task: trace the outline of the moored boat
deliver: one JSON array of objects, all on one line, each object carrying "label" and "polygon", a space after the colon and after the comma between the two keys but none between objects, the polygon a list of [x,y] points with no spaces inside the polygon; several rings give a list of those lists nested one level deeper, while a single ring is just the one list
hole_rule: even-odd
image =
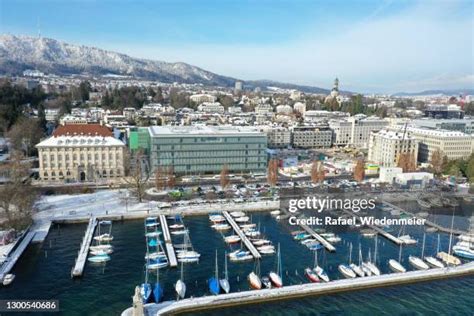
[{"label": "moored boat", "polygon": [[248,276],[248,280],[251,288],[256,289],[258,290],[262,288],[262,283],[260,279],[255,273],[256,272],[251,272]]},{"label": "moored boat", "polygon": [[356,274],[355,273],[348,264],[342,264],[338,266],[338,269],[342,275],[346,278],[356,278]]},{"label": "moored boat", "polygon": [[398,261],[394,259],[390,259],[388,263],[389,264],[389,268],[394,272],[399,273],[405,273],[406,271],[406,270]]}]

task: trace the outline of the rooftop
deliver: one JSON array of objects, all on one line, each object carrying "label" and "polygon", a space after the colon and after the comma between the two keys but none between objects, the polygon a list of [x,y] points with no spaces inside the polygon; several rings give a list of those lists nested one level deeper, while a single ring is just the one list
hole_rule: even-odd
[{"label": "rooftop", "polygon": [[211,135],[228,136],[236,135],[249,136],[262,136],[265,134],[252,127],[228,126],[153,126],[148,128],[151,136],[190,136],[203,135],[207,136]]},{"label": "rooftop", "polygon": [[93,136],[112,137],[113,135],[110,129],[105,126],[98,124],[76,124],[74,125],[62,125],[57,128],[53,133],[53,137],[64,136],[80,136],[78,135],[87,136]]}]

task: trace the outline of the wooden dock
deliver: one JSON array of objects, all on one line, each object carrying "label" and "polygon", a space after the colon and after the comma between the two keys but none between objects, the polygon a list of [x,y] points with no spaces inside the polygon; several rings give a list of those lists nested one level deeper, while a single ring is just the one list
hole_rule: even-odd
[{"label": "wooden dock", "polygon": [[170,267],[177,267],[178,264],[174,248],[172,242],[168,226],[167,220],[165,215],[160,215],[159,217],[160,219],[163,235],[165,243],[165,247],[167,252],[168,258],[169,263]]},{"label": "wooden dock", "polygon": [[[336,251],[336,249],[333,245],[320,235],[313,230],[312,228],[305,224],[300,223],[299,226],[303,229],[309,234],[323,245],[328,251],[332,252]],[[291,214],[288,210],[282,210],[289,216],[296,216],[295,214]],[[303,217],[299,217],[297,218],[304,219],[304,217]]]},{"label": "wooden dock", "polygon": [[[398,245],[403,244],[404,244],[403,240],[402,240],[388,232],[377,226],[373,225],[365,225],[375,231],[382,236]],[[359,216],[355,213],[351,211],[343,209],[342,211],[347,214],[351,216],[355,216],[356,217],[360,220],[360,216]]]},{"label": "wooden dock", "polygon": [[454,229],[451,230],[450,228],[442,226],[426,219],[422,218],[418,216],[414,213],[408,211],[398,206],[386,201],[383,201],[384,204],[401,212],[411,216],[425,220],[425,225],[436,228],[439,231],[450,234],[451,233],[458,235],[467,234],[467,232],[462,230]]},{"label": "wooden dock", "polygon": [[228,222],[232,227],[237,234],[241,239],[241,240],[245,245],[255,259],[259,259],[261,258],[261,254],[259,252],[246,236],[230,214],[226,211],[222,212]]},{"label": "wooden dock", "polygon": [[78,257],[76,259],[74,267],[72,268],[71,275],[72,278],[82,276],[85,265],[89,251],[90,244],[91,244],[95,229],[98,223],[97,218],[91,217],[88,224],[84,237],[81,244],[81,247],[78,253]]},{"label": "wooden dock", "polygon": [[0,282],[3,282],[4,277],[10,272],[23,253],[34,237],[35,233],[35,232],[30,231],[24,236],[20,243],[13,252],[10,253],[10,254],[3,264],[1,265],[0,270]]}]

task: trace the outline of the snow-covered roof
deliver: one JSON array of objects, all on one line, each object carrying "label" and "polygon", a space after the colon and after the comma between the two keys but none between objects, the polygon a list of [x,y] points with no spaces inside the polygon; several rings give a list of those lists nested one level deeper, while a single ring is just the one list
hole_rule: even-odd
[{"label": "snow-covered roof", "polygon": [[121,146],[125,146],[123,142],[113,137],[89,136],[59,136],[57,137],[53,136],[43,141],[36,145],[37,148],[56,147],[98,147]]}]

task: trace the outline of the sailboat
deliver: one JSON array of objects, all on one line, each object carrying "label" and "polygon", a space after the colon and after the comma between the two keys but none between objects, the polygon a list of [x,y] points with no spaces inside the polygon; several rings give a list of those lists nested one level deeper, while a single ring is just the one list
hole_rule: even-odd
[{"label": "sailboat", "polygon": [[189,234],[186,230],[186,232],[184,236],[183,249],[176,251],[177,257],[178,262],[186,262],[184,263],[198,262],[200,258],[200,253],[196,252],[193,248],[189,238]]},{"label": "sailboat", "polygon": [[365,274],[362,269],[360,265],[361,264],[357,265],[353,263],[352,262],[352,243],[350,243],[350,254],[349,265],[352,270],[356,273],[356,275],[360,277],[364,277],[365,275]]},{"label": "sailboat", "polygon": [[401,263],[402,251],[402,242],[400,245],[399,253],[399,257],[398,261],[394,259],[390,259],[388,263],[390,268],[393,272],[400,273],[405,273],[406,271],[406,270]]},{"label": "sailboat", "polygon": [[424,232],[423,237],[422,251],[421,258],[411,255],[409,257],[409,263],[414,267],[419,270],[427,270],[430,268],[427,263],[423,261],[424,254],[424,250],[425,244],[426,235]]},{"label": "sailboat", "polygon": [[281,274],[281,259],[280,244],[278,244],[277,259],[277,267],[276,272],[273,272],[273,271],[269,273],[269,277],[273,285],[278,288],[283,286],[283,284]]},{"label": "sailboat", "polygon": [[152,290],[151,286],[148,282],[148,270],[149,269],[145,268],[145,282],[141,284],[140,289],[140,293],[144,304],[148,303],[150,301],[151,293],[152,295]]},{"label": "sailboat", "polygon": [[230,292],[230,285],[228,279],[228,274],[227,259],[227,255],[225,252],[225,256],[224,273],[224,278],[219,280],[220,287],[223,289],[226,294]]},{"label": "sailboat", "polygon": [[186,285],[184,282],[183,266],[184,264],[182,260],[181,264],[180,279],[176,282],[175,286],[175,290],[177,294],[178,298],[178,299],[183,298],[185,297],[186,289]]},{"label": "sailboat", "polygon": [[[346,278],[355,278],[356,276],[356,274],[348,264],[340,264],[338,267],[338,269],[342,275]],[[349,263],[351,260],[352,243],[350,246]]]},{"label": "sailboat", "polygon": [[[424,259],[428,264],[429,265],[434,268],[444,268],[445,266],[443,263],[434,257],[430,256],[426,257],[424,257]],[[437,250],[436,253],[439,253],[440,245],[440,235],[438,234]]]},{"label": "sailboat", "polygon": [[163,298],[163,288],[160,283],[159,280],[159,268],[157,271],[157,279],[153,289],[153,294],[155,301],[155,303],[160,303]]},{"label": "sailboat", "polygon": [[252,271],[248,276],[248,280],[251,288],[255,289],[259,289],[258,290],[262,288],[262,282],[259,275],[260,273],[260,267],[258,259],[257,258],[256,264],[255,271]]},{"label": "sailboat", "polygon": [[321,280],[325,282],[329,282],[330,281],[329,277],[325,271],[322,267],[318,265],[318,263],[317,250],[315,253],[315,267],[313,270],[318,276]]},{"label": "sailboat", "polygon": [[362,270],[366,276],[370,276],[372,275],[372,271],[371,270],[363,261],[361,248],[361,244],[359,242],[359,265]]},{"label": "sailboat", "polygon": [[308,267],[305,269],[305,273],[306,277],[312,282],[315,283],[320,282],[320,280],[317,274],[314,270],[317,266],[317,251],[315,251],[314,267],[312,269]]},{"label": "sailboat", "polygon": [[364,264],[366,268],[367,268],[371,271],[373,275],[378,276],[382,275],[379,269],[376,265],[377,260],[378,248],[378,234],[375,238],[374,260],[373,263],[371,259],[370,250],[369,253],[368,262],[367,262]]},{"label": "sailboat", "polygon": [[220,291],[220,288],[218,276],[218,268],[217,255],[217,251],[216,249],[215,264],[215,275],[208,280],[209,289],[211,293],[211,294],[218,295]]},{"label": "sailboat", "polygon": [[464,234],[459,236],[459,240],[456,245],[452,248],[454,254],[459,257],[472,260],[473,258],[474,260],[474,216],[470,218],[469,232],[468,234]]}]

